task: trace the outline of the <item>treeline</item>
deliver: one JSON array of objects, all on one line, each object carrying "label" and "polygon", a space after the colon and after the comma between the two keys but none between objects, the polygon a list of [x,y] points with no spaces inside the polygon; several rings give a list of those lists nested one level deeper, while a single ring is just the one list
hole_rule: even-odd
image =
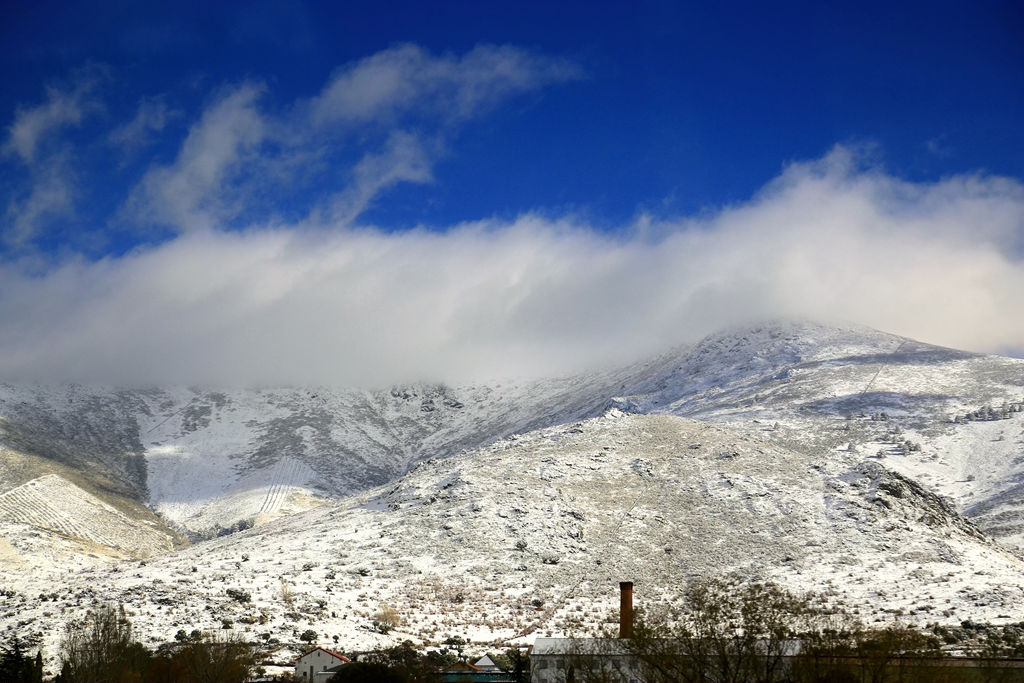
[{"label": "treeline", "polygon": [[179,637],[176,642],[151,651],[133,638],[131,624],[121,607],[103,606],[91,612],[84,621],[70,624],[60,649],[61,670],[55,681],[62,683],[241,683],[250,677],[256,666],[256,652],[247,644],[233,637],[214,637],[194,632],[192,636]]},{"label": "treeline", "polygon": [[41,683],[43,678],[43,663],[41,650],[37,650],[34,656],[28,653],[19,639],[16,635],[11,641],[0,649],[0,683]]},{"label": "treeline", "polygon": [[[671,608],[638,616],[631,639],[582,640],[565,664],[560,679],[574,683],[605,683],[611,680],[635,680],[647,683],[1007,683],[1024,681],[1024,670],[1006,658],[1024,657],[1024,641],[1015,627],[971,633],[968,627],[956,634],[939,626],[924,630],[898,624],[880,628],[866,628],[846,613],[826,607],[809,595],[796,595],[770,583],[747,583],[719,578],[693,582]],[[960,637],[970,638],[970,644],[957,643],[960,654],[971,654],[971,659],[950,657],[947,647]]]},{"label": "treeline", "polygon": [[[443,648],[422,653],[416,649],[411,641],[405,641],[397,646],[376,652],[361,654],[357,660],[340,667],[329,683],[438,683],[446,679],[441,672],[463,661],[463,651],[466,641],[458,637],[451,637],[446,640]],[[492,659],[506,673],[505,679],[511,683],[524,683],[529,681],[529,656],[520,650],[513,648],[503,653],[491,655]]]}]

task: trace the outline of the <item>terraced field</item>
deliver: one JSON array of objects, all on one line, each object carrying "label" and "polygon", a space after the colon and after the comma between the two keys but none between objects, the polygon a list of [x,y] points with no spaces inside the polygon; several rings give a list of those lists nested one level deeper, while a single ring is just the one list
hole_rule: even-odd
[{"label": "terraced field", "polygon": [[272,483],[268,489],[266,497],[257,514],[261,515],[274,513],[278,511],[292,487],[293,482],[298,481],[301,469],[300,461],[290,458],[282,458],[275,466],[272,472]]},{"label": "terraced field", "polygon": [[25,524],[49,530],[70,537],[79,538],[141,557],[167,551],[171,548],[170,539],[164,534],[152,529],[143,523],[135,522],[102,501],[57,475],[51,474],[30,481],[0,495],[0,516]]}]

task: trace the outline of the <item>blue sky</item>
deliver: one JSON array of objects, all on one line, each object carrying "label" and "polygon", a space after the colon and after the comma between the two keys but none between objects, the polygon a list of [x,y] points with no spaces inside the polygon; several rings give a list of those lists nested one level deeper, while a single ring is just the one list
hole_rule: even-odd
[{"label": "blue sky", "polygon": [[[248,3],[10,2],[0,8],[0,116],[5,130],[0,155],[0,374],[97,381],[388,382],[407,376],[468,378],[505,372],[558,372],[662,347],[755,315],[832,315],[947,344],[989,351],[1024,348],[1020,297],[1024,193],[1024,9],[1016,2],[844,3]],[[847,261],[832,265],[832,247],[848,242]],[[285,369],[267,375],[268,355]]]}]

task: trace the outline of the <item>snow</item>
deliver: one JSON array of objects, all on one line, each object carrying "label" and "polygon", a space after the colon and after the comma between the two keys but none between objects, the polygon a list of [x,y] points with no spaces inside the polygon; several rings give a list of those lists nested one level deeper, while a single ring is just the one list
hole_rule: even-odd
[{"label": "snow", "polygon": [[62,535],[92,542],[110,548],[146,555],[169,551],[172,546],[169,537],[133,520],[59,476],[51,474],[30,481],[0,495],[0,516],[24,524],[54,531]]},{"label": "snow", "polygon": [[[861,327],[782,321],[733,330],[641,362],[577,377],[464,387],[416,384],[376,392],[315,388],[240,390],[0,386],[0,579],[16,593],[0,608],[0,628],[40,636],[53,655],[62,622],[80,616],[93,601],[122,601],[152,645],[172,638],[178,628],[220,629],[227,617],[239,633],[262,642],[281,641],[277,659],[287,663],[302,631],[312,627],[330,647],[358,651],[405,639],[437,644],[450,634],[495,644],[599,626],[616,604],[618,580],[635,580],[640,600],[671,600],[693,575],[730,571],[820,593],[870,622],[898,617],[918,623],[1023,620],[1024,413],[1011,413],[1009,419],[954,424],[952,417],[986,406],[1022,400],[1024,361],[943,349]],[[373,630],[373,615],[384,603],[398,609],[404,623],[387,636]],[[211,539],[170,551],[170,529]],[[141,498],[162,518],[136,520]],[[229,599],[227,587],[252,592],[250,604]],[[256,528],[218,538],[241,521]],[[901,453],[895,441],[920,443],[921,449]]]}]

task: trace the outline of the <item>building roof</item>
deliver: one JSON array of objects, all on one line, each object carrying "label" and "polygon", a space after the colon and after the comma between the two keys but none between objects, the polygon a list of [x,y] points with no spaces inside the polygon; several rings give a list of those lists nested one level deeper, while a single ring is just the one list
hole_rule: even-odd
[{"label": "building roof", "polygon": [[497,669],[498,667],[494,661],[486,654],[474,663],[475,666],[481,669]]},{"label": "building roof", "polygon": [[620,656],[630,654],[629,641],[625,639],[609,638],[536,638],[531,656],[560,655],[599,655]]},{"label": "building roof", "polygon": [[[531,656],[567,656],[572,655],[603,656],[627,656],[632,654],[629,639],[605,638],[536,638]],[[796,656],[802,651],[802,640],[785,640],[780,643],[782,656]],[[758,641],[761,645],[767,641]]]},{"label": "building roof", "polygon": [[466,661],[460,661],[442,670],[442,672],[447,671],[482,671],[479,667],[473,665]]},{"label": "building roof", "polygon": [[322,647],[316,647],[300,655],[299,659],[307,656],[319,650],[325,652],[325,653],[346,663],[350,662],[351,660],[343,655],[326,649]]}]

